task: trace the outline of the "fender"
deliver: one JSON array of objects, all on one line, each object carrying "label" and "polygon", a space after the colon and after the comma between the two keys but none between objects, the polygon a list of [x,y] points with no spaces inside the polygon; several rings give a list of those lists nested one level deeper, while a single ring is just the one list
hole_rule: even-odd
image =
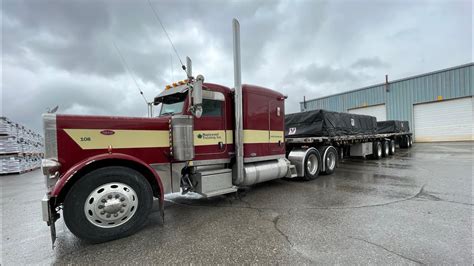
[{"label": "fender", "polygon": [[118,159],[131,161],[137,163],[141,165],[150,171],[153,175],[158,184],[160,192],[160,206],[164,206],[164,193],[162,184],[161,179],[154,169],[147,164],[141,160],[135,157],[128,155],[120,153],[107,153],[105,154],[95,155],[77,163],[63,174],[55,185],[51,193],[51,197],[57,197],[60,193],[69,180],[79,171],[84,167],[92,163],[103,160],[114,159]]}]

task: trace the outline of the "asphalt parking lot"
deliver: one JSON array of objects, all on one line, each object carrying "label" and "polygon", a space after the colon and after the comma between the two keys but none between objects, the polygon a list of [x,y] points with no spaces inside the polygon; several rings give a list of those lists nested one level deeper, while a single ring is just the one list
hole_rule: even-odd
[{"label": "asphalt parking lot", "polygon": [[334,174],[309,182],[278,180],[254,186],[238,196],[234,195],[209,199],[200,199],[194,196],[170,195],[167,199],[164,225],[160,222],[157,210],[151,215],[145,228],[133,236],[106,243],[93,245],[80,240],[70,233],[61,219],[57,223],[58,236],[55,249],[51,249],[49,229],[41,220],[40,200],[44,193],[43,179],[39,171],[19,175],[1,176],[1,265],[11,265],[21,263],[92,263],[96,264],[151,263],[167,264],[172,263],[223,263],[344,264],[472,264],[472,216],[473,143],[441,143],[437,144],[416,144],[410,150],[398,150],[396,155],[379,161],[352,159],[344,161]]}]

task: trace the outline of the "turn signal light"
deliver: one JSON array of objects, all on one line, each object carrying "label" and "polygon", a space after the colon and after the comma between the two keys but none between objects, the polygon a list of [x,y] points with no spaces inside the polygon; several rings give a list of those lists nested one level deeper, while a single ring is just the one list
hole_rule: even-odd
[{"label": "turn signal light", "polygon": [[172,86],[170,85],[166,85],[165,90],[168,90],[172,88]]},{"label": "turn signal light", "polygon": [[171,84],[174,86],[172,87],[177,87],[179,85],[176,83]]}]

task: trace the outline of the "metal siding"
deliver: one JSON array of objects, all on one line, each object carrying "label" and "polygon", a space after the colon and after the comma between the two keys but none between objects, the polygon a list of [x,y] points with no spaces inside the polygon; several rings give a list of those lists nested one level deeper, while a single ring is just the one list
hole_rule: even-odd
[{"label": "metal siding", "polygon": [[407,120],[413,126],[413,105],[415,104],[436,101],[438,96],[442,96],[444,100],[473,96],[474,65],[472,64],[465,65],[423,75],[390,83],[390,89],[387,93],[383,84],[322,98],[307,101],[307,110],[322,109],[341,112],[345,112],[349,109],[386,103],[387,111],[387,119],[392,120]]}]

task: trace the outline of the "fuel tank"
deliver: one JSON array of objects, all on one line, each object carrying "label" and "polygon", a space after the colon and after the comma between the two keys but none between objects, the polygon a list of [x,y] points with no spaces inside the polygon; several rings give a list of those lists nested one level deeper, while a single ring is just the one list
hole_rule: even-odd
[{"label": "fuel tank", "polygon": [[289,161],[284,158],[280,158],[280,159],[250,163],[244,164],[244,176],[243,181],[239,184],[233,184],[240,186],[250,186],[259,183],[275,179],[278,179],[287,176],[289,169],[290,165]]}]

